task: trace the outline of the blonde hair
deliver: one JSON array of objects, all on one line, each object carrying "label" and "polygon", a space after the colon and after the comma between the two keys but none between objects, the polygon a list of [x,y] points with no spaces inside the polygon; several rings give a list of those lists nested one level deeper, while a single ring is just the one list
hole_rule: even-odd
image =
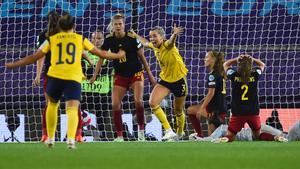
[{"label": "blonde hair", "polygon": [[115,20],[122,19],[125,24],[125,16],[123,14],[119,13],[117,13],[117,14],[111,17],[111,20],[108,26],[107,25],[107,29],[111,34],[113,31],[113,21]]},{"label": "blonde hair", "polygon": [[157,31],[159,35],[163,37],[164,40],[165,38],[165,32],[163,28],[159,26],[155,26],[155,27],[150,30],[153,31]]}]

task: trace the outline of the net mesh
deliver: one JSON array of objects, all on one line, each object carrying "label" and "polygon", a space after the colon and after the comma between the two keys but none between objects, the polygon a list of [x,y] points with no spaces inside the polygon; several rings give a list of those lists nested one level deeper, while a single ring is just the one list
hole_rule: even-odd
[{"label": "net mesh", "polygon": [[[172,25],[175,23],[184,28],[184,34],[178,38],[177,45],[189,70],[187,78],[189,89],[186,106],[198,103],[206,94],[205,79],[208,70],[205,69],[203,59],[206,52],[212,49],[225,52],[227,59],[235,57],[242,53],[247,53],[265,62],[267,67],[259,83],[260,105],[263,109],[262,114],[263,120],[271,115],[272,109],[278,108],[279,117],[284,121],[283,129],[287,131],[294,122],[299,120],[300,94],[300,70],[299,45],[300,1],[264,1],[246,0],[206,1],[172,0],[168,1],[154,0],[133,1],[121,0],[79,0],[15,1],[3,0],[0,7],[1,34],[0,49],[0,100],[0,124],[4,126],[0,128],[0,141],[5,141],[11,134],[11,129],[15,129],[16,137],[23,141],[38,141],[41,136],[41,113],[45,105],[42,87],[33,87],[32,82],[35,77],[35,64],[12,70],[4,69],[5,62],[18,59],[34,52],[35,48],[37,35],[47,27],[46,16],[49,11],[56,10],[60,13],[68,10],[76,19],[76,31],[91,39],[91,34],[98,28],[108,34],[106,29],[111,16],[119,12],[124,13],[126,17],[126,29],[135,29],[137,33],[147,38],[151,27],[160,26],[166,30],[167,38],[171,35]],[[112,85],[112,76],[111,63],[107,62],[107,71],[103,70],[98,78],[98,85],[89,86],[83,82],[82,109],[88,110],[94,119],[92,125],[85,127],[84,133],[89,140],[111,140],[114,136],[114,130],[111,113],[111,90],[99,92],[102,85]],[[147,124],[146,128],[149,138],[160,139],[162,130],[160,125],[156,118],[152,115],[148,105],[149,95],[152,89],[146,75],[144,98]],[[123,98],[123,120],[128,131],[128,139],[134,139],[136,128],[134,113],[135,110],[131,91]],[[152,51],[146,49],[145,54],[150,65],[152,71],[158,80],[159,66]],[[173,96],[169,96],[163,101],[163,106],[171,123],[174,123],[172,104]],[[64,140],[63,123],[59,123],[57,138]],[[187,119],[186,135],[191,134],[193,131]],[[65,121],[65,112],[62,104],[60,121]],[[9,123],[7,119],[11,116],[21,121],[14,120]],[[8,124],[15,124],[10,130]],[[206,122],[202,120],[203,126],[206,126]],[[228,94],[227,100],[229,104],[230,98]],[[230,87],[226,92],[230,93]]]}]

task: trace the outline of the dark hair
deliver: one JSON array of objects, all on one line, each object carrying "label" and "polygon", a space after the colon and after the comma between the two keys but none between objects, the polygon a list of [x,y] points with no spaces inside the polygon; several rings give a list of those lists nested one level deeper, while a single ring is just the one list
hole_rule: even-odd
[{"label": "dark hair", "polygon": [[251,77],[252,63],[252,59],[249,57],[242,57],[242,58],[238,60],[238,70],[237,70],[241,77],[241,80],[243,84],[248,84],[249,80],[250,75]]},{"label": "dark hair", "polygon": [[278,117],[278,112],[275,108],[271,113],[271,116],[274,117]]},{"label": "dark hair", "polygon": [[58,33],[58,24],[59,16],[57,12],[56,11],[52,11],[48,13],[47,18],[48,22],[46,36],[47,38],[57,33]]},{"label": "dark hair", "polygon": [[215,62],[214,65],[213,70],[217,72],[225,79],[226,79],[226,75],[224,70],[223,65],[225,61],[224,57],[225,55],[225,53],[223,52],[219,52],[212,50],[211,52],[210,50],[211,56],[215,58]]},{"label": "dark hair", "polygon": [[74,26],[75,22],[75,18],[70,15],[69,13],[65,12],[59,20],[59,26],[61,30],[66,31],[71,30]]}]

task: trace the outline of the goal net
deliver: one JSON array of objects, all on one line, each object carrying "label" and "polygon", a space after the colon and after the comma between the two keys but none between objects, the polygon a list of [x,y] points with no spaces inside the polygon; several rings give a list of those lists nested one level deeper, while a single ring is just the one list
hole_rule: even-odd
[{"label": "goal net", "polygon": [[[275,126],[279,122],[275,117],[271,117],[272,111],[276,109],[284,131],[288,131],[289,127],[300,120],[300,59],[299,55],[300,45],[300,25],[300,0],[279,1],[235,0],[212,1],[171,0],[167,1],[151,0],[140,1],[136,0],[72,0],[20,1],[2,0],[0,4],[1,37],[0,42],[0,95],[0,142],[23,141],[38,141],[41,136],[41,117],[45,102],[42,87],[33,87],[32,83],[35,77],[36,65],[30,65],[12,70],[4,69],[5,62],[19,59],[35,51],[37,35],[46,28],[47,23],[46,18],[48,11],[55,10],[59,13],[67,11],[76,18],[76,32],[83,34],[86,38],[91,38],[91,34],[98,28],[106,34],[109,33],[106,29],[111,16],[119,12],[126,15],[126,30],[134,29],[139,34],[147,38],[151,27],[158,26],[164,27],[168,38],[171,34],[172,27],[174,23],[184,28],[184,34],[180,35],[177,41],[177,45],[189,71],[187,78],[189,90],[185,107],[198,103],[206,94],[205,78],[209,71],[204,67],[204,57],[206,52],[210,50],[224,51],[227,59],[235,57],[242,53],[247,53],[265,62],[267,67],[259,83],[259,92],[262,122],[268,121]],[[83,133],[87,141],[113,140],[114,136],[114,129],[111,110],[111,91],[113,72],[110,62],[107,62],[96,82],[92,85],[85,81],[82,84],[83,91],[81,104],[81,108],[90,112],[92,119],[92,124],[84,128]],[[162,128],[159,122],[151,113],[148,102],[152,88],[146,74],[144,96],[146,131],[148,140],[160,140],[162,135]],[[124,96],[122,108],[124,125],[128,140],[135,140],[137,127],[134,114],[135,110],[131,91]],[[62,141],[65,137],[66,121],[65,111],[62,103],[60,111],[59,122],[57,129],[57,139]],[[173,95],[169,95],[161,104],[174,128],[174,120],[172,104]],[[146,49],[145,55],[156,78],[158,80],[159,67],[153,52]],[[186,136],[194,132],[187,118]],[[230,103],[230,84],[227,83],[227,102]],[[204,131],[207,125],[205,121],[201,121]],[[93,70],[92,66],[87,68]]]}]

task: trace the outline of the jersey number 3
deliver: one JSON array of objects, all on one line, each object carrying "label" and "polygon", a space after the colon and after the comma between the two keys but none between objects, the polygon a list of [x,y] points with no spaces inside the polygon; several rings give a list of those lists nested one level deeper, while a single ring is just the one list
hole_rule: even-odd
[{"label": "jersey number 3", "polygon": [[71,58],[67,58],[63,61],[62,57],[63,53],[63,49],[62,43],[58,43],[57,46],[59,48],[58,51],[58,62],[57,60],[56,64],[64,64],[66,62],[68,64],[72,64],[76,61],[75,60],[76,47],[74,43],[68,43],[66,46],[66,51],[64,53],[65,53],[72,57]]},{"label": "jersey number 3", "polygon": [[242,84],[241,89],[245,91],[243,93],[241,99],[242,100],[248,100],[248,96],[247,98],[246,95],[248,91],[248,86],[247,85],[243,85]]}]

